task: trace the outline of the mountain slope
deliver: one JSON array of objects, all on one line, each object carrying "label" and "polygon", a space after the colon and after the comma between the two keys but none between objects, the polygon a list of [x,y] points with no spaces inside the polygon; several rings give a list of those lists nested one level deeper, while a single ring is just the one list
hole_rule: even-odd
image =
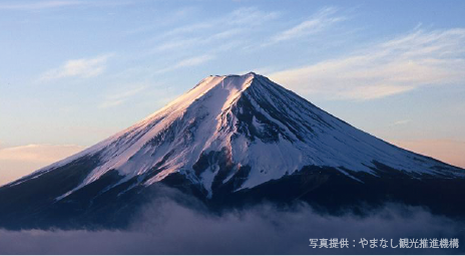
[{"label": "mountain slope", "polygon": [[[272,200],[278,198],[282,201],[294,200],[296,196],[322,187],[330,177],[345,186],[364,189],[387,179],[413,180],[409,184],[427,183],[433,180],[464,180],[464,170],[396,147],[355,128],[320,109],[299,96],[264,77],[253,73],[243,75],[217,76],[207,77],[185,94],[164,108],[131,127],[71,157],[53,164],[17,181],[0,188],[0,205],[16,211],[0,211],[0,216],[23,216],[27,219],[31,212],[49,220],[54,213],[66,214],[60,206],[75,205],[69,214],[78,218],[87,214],[92,206],[104,217],[108,212],[107,206],[114,210],[132,204],[143,204],[143,200],[134,196],[159,184],[166,184],[207,202],[218,202],[219,198],[239,204],[254,197],[257,202],[264,198]],[[22,210],[21,204],[28,204],[32,197],[35,201],[28,210]],[[272,197],[273,190],[263,188],[278,186],[281,192]],[[315,196],[304,201],[315,202],[324,196]],[[6,196],[18,197],[16,201],[6,200]],[[384,186],[389,190],[394,185],[384,182]],[[312,182],[301,182],[304,177]],[[289,181],[294,185],[282,185]],[[295,187],[295,181],[301,185]]]}]

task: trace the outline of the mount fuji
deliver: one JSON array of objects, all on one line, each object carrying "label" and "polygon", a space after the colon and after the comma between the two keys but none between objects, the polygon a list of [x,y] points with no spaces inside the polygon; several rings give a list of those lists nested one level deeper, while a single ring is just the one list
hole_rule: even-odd
[{"label": "mount fuji", "polygon": [[323,211],[333,214],[350,209],[379,206],[389,201],[428,207],[434,212],[456,217],[465,216],[465,170],[397,147],[358,129],[326,112],[289,90],[258,74],[249,73],[244,75],[210,76],[202,80],[193,88],[165,107],[136,124],[77,154],[46,167],[0,188],[0,227],[12,229],[33,228],[50,228],[101,227],[124,228],[138,209],[145,205],[165,187],[198,200],[213,212],[266,202],[287,205],[297,202],[305,202]]}]

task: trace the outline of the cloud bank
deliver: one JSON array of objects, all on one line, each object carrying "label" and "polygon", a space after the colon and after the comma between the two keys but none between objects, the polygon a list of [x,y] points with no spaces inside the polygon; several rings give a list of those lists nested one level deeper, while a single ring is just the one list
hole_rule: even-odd
[{"label": "cloud bank", "polygon": [[[0,254],[155,254],[374,254],[378,253],[387,254],[394,253],[398,254],[425,253],[455,254],[464,253],[463,249],[381,249],[361,248],[358,242],[363,238],[369,239],[378,238],[393,239],[398,243],[399,238],[459,238],[461,242],[464,238],[463,225],[446,218],[435,216],[421,208],[396,205],[388,205],[362,218],[349,214],[340,217],[322,215],[315,212],[308,206],[303,205],[292,211],[279,210],[269,205],[263,205],[246,210],[230,212],[220,216],[208,214],[183,207],[170,201],[156,203],[142,212],[128,231],[88,231],[84,230],[72,231],[44,231],[40,230],[22,231],[0,231]],[[314,249],[309,246],[309,238],[349,238],[351,249]]]}]

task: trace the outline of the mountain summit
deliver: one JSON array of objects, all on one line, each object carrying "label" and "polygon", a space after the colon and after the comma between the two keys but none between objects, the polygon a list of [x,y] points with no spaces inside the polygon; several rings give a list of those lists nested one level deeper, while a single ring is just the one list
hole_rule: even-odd
[{"label": "mountain summit", "polygon": [[[244,75],[210,76],[202,80],[193,88],[165,107],[138,123],[75,155],[37,171],[32,174],[0,188],[0,225],[15,227],[35,227],[44,224],[51,226],[67,223],[63,215],[79,224],[88,222],[90,217],[111,215],[110,222],[119,218],[109,211],[129,207],[138,195],[159,184],[164,184],[196,197],[208,204],[240,205],[247,201],[273,200],[288,202],[300,198],[304,201],[324,205],[322,198],[332,197],[326,186],[339,185],[331,193],[347,188],[355,191],[346,191],[360,197],[360,202],[384,198],[383,194],[398,200],[406,199],[402,192],[411,189],[429,191],[441,181],[464,181],[465,175],[464,170],[397,147],[366,133],[327,113],[291,91],[284,88],[265,77],[254,73],[248,73]],[[345,196],[333,201],[331,206],[353,204],[354,198],[341,201]],[[39,218],[32,220],[28,219],[32,213]],[[368,198],[362,198],[364,193],[371,194]],[[413,186],[406,189],[398,184]],[[397,190],[392,196],[389,191]]]}]

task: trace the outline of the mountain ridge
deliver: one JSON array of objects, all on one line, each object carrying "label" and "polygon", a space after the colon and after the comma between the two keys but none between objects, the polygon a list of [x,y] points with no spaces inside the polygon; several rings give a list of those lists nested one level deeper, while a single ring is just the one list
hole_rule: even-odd
[{"label": "mountain ridge", "polygon": [[[18,215],[18,223],[31,223],[27,219],[31,211],[52,224],[56,222],[51,216],[65,220],[66,215],[78,222],[85,216],[101,217],[106,214],[114,216],[108,209],[118,210],[132,204],[142,204],[139,197],[160,184],[175,188],[186,194],[194,195],[205,203],[220,207],[228,205],[242,205],[248,201],[258,202],[263,199],[290,202],[297,197],[308,203],[328,204],[333,209],[361,201],[377,202],[392,197],[412,203],[418,203],[428,199],[409,198],[415,190],[430,193],[431,189],[439,187],[448,193],[464,180],[465,170],[397,147],[358,129],[319,108],[300,96],[262,76],[252,72],[244,75],[210,76],[201,81],[189,91],[158,111],[132,126],[75,155],[39,170],[32,174],[0,188],[0,206],[10,206],[14,211],[3,210],[6,216]],[[353,191],[348,194],[359,198],[345,197],[345,201],[335,197],[336,192],[330,184]],[[438,207],[445,202],[434,201],[424,203]],[[24,203],[31,203],[30,210],[21,209]],[[7,200],[6,196],[18,198],[16,202]],[[444,182],[454,184],[445,190]],[[328,197],[332,203],[326,203],[320,200]],[[453,208],[451,212],[465,210]],[[400,183],[410,187],[398,187]],[[56,216],[59,211],[63,216]],[[73,210],[67,210],[71,205]]]},{"label": "mountain ridge", "polygon": [[[134,125],[83,151],[69,158],[41,169],[37,173],[50,170],[83,156],[104,152],[105,158],[104,163],[92,172],[81,185],[56,199],[58,200],[95,181],[107,172],[114,169],[128,179],[143,174],[158,164],[161,169],[163,159],[167,160],[171,158],[169,150],[162,151],[155,147],[165,146],[162,141],[184,132],[184,136],[198,136],[207,134],[205,139],[199,141],[197,145],[186,145],[195,148],[178,161],[172,162],[168,169],[163,171],[147,181],[147,185],[157,182],[172,173],[188,167],[184,174],[194,182],[200,182],[209,190],[209,183],[213,182],[214,177],[207,177],[208,173],[203,172],[203,178],[192,174],[194,167],[199,168],[202,154],[208,154],[209,150],[231,154],[229,161],[248,164],[231,158],[241,153],[244,147],[248,150],[257,144],[268,149],[281,141],[274,155],[268,155],[268,159],[261,161],[261,172],[265,168],[279,172],[273,165],[283,163],[297,153],[299,159],[280,166],[281,173],[263,180],[257,181],[247,187],[252,187],[272,179],[278,179],[286,174],[290,174],[306,165],[327,166],[338,168],[343,173],[357,180],[345,171],[342,167],[355,171],[361,170],[376,175],[370,168],[377,167],[369,164],[374,160],[393,167],[389,164],[396,161],[402,161],[406,156],[400,155],[399,159],[379,161],[376,156],[387,158],[383,151],[393,151],[388,154],[399,154],[402,149],[376,138],[369,142],[370,135],[329,114],[290,91],[253,72],[243,75],[208,76],[186,93],[163,108]],[[357,140],[364,139],[359,147],[369,144],[369,150],[378,151],[373,157],[360,165],[356,165],[345,157],[325,149],[332,155],[328,157],[318,153],[318,146],[322,147],[327,145],[312,145],[312,147],[293,147],[299,142],[310,143],[324,133],[323,129],[346,129],[341,132]],[[450,165],[405,151],[414,162],[437,161],[433,163],[442,169]],[[419,174],[444,175],[439,169],[433,170],[434,166],[420,170],[413,170],[405,163],[406,171]],[[250,137],[248,141],[240,141],[251,145],[233,147],[232,143],[242,138],[232,138],[238,134]],[[197,123],[206,121],[200,119],[209,119],[208,127],[194,134],[184,129],[198,129]],[[291,100],[300,101],[298,106],[311,114],[310,118],[292,108]],[[183,130],[169,136],[171,126],[180,126]],[[280,107],[289,111],[268,113],[264,106],[274,110]],[[149,157],[146,153],[140,158],[141,150],[150,150],[149,143],[154,149]],[[226,120],[227,118],[238,119],[251,119],[236,126],[235,120]],[[304,150],[312,150],[315,157],[299,153]],[[294,119],[300,119],[298,124],[293,120],[286,119],[285,114],[292,114]],[[332,136],[337,140],[344,138],[340,133]],[[349,157],[354,157],[354,153],[346,150],[345,154]],[[325,137],[325,143],[337,143]],[[280,162],[274,161],[273,156],[282,158]],[[335,144],[336,150],[341,150],[341,145]],[[382,149],[378,149],[380,142],[385,144]],[[271,87],[279,92],[272,91],[265,87]],[[267,153],[263,152],[256,157],[262,157]],[[287,102],[281,99],[285,93]],[[245,107],[251,113],[243,113]],[[356,161],[362,161],[359,153]],[[266,92],[268,99],[262,100]],[[274,106],[270,103],[279,103],[279,106]],[[288,150],[292,154],[287,154],[283,149]],[[246,92],[252,97],[243,96]],[[355,146],[347,149],[354,151]],[[369,154],[366,149],[362,154]],[[251,87],[256,90],[247,91]],[[192,112],[196,112],[192,116],[188,116]],[[118,143],[125,139],[125,143]],[[303,164],[296,164],[299,160]],[[304,107],[303,102],[309,105]],[[360,133],[355,135],[354,130]],[[315,129],[320,129],[319,134]],[[260,112],[256,111],[261,107]]]}]

